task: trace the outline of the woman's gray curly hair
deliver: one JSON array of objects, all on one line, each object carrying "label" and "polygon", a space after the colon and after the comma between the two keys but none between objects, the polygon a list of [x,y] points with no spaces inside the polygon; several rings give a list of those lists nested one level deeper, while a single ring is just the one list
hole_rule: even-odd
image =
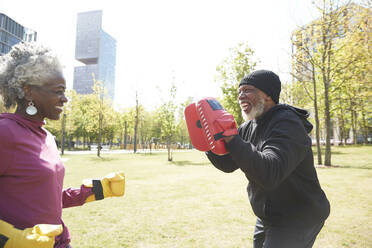
[{"label": "woman's gray curly hair", "polygon": [[26,85],[35,85],[42,86],[50,77],[58,74],[62,74],[62,67],[56,55],[51,52],[51,49],[33,42],[22,42],[12,47],[11,51],[7,54],[3,56],[0,56],[0,94],[3,98],[6,109],[17,104],[18,99],[24,99],[24,94],[23,87]]}]

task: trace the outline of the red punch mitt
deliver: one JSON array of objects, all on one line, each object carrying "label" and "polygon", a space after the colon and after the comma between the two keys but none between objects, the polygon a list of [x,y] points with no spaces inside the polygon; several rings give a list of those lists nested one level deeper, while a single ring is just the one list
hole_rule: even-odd
[{"label": "red punch mitt", "polygon": [[207,97],[195,103],[188,105],[185,110],[185,117],[191,142],[196,149],[202,151],[211,151],[218,155],[223,155],[229,153],[226,149],[224,141],[222,138],[226,136],[230,136],[238,134],[235,121],[232,115],[225,111],[218,101],[215,98]]}]

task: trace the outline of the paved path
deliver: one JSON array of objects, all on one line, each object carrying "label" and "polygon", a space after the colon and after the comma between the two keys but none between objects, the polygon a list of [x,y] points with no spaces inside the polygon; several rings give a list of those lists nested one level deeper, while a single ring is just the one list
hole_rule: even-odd
[{"label": "paved path", "polygon": [[[133,153],[133,150],[128,150],[120,149],[110,150],[105,149],[101,150],[102,155],[103,154],[129,154]],[[93,150],[77,151],[69,151],[65,150],[64,153],[65,154],[71,155],[88,154],[96,154],[97,152],[97,150]],[[151,150],[151,153],[155,153],[166,152],[168,151],[165,149],[157,149],[155,150]],[[149,149],[143,150],[144,149],[140,149],[135,153],[150,153],[150,151]],[[189,149],[181,149],[179,150],[172,150],[173,154],[175,152],[186,152],[191,150]]]}]

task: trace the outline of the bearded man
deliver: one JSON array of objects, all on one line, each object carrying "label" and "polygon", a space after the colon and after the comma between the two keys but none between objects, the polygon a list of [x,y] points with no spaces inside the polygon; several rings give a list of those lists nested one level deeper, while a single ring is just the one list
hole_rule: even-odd
[{"label": "bearded man", "polygon": [[312,129],[311,123],[307,121],[309,113],[305,110],[279,103],[281,84],[279,77],[271,71],[263,70],[258,70],[243,78],[239,85],[239,95],[238,100],[246,121],[238,129],[238,135],[223,137],[229,154],[219,156],[210,151],[206,153],[208,158],[215,167],[227,173],[240,169],[249,181],[247,189],[250,202],[257,219],[253,237],[253,248],[307,248],[312,247],[330,212],[330,205],[325,194],[321,188],[314,165],[311,138],[307,135]]}]

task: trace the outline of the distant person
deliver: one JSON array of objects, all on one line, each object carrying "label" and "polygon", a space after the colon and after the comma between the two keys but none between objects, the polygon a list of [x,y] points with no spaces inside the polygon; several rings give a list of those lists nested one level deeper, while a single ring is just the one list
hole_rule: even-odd
[{"label": "distant person", "polygon": [[[330,212],[330,206],[326,196],[320,186],[314,164],[311,140],[308,134],[312,129],[312,125],[307,121],[308,112],[288,105],[278,103],[281,89],[281,83],[279,77],[271,71],[263,70],[257,70],[243,78],[240,83],[238,100],[246,121],[236,130],[235,122],[232,116],[222,109],[221,113],[216,116],[219,108],[215,106],[213,111],[205,112],[202,117],[206,119],[203,129],[207,126],[209,130],[217,130],[206,136],[215,137],[211,149],[206,154],[209,159],[215,167],[225,172],[229,173],[239,169],[244,173],[249,182],[247,189],[250,202],[257,219],[253,237],[253,248],[308,248],[312,247]],[[212,151],[222,151],[215,140],[219,138],[227,152],[217,155]],[[195,135],[196,131],[189,135],[194,138],[194,142],[202,147],[205,141],[200,141]]]},{"label": "distant person", "polygon": [[65,171],[53,136],[43,127],[45,118],[53,120],[58,120],[67,100],[65,95],[66,83],[62,73],[62,68],[56,56],[49,49],[34,43],[22,43],[14,46],[10,52],[0,58],[0,94],[6,107],[16,106],[15,114],[7,113],[0,114],[0,237],[0,247],[10,248],[33,247],[52,247],[63,248],[70,247],[70,233],[61,218],[62,208],[78,206],[90,201],[102,199],[106,197],[124,195],[124,173],[112,173],[101,180],[88,180],[79,188],[74,188],[63,189],[63,182]]}]

